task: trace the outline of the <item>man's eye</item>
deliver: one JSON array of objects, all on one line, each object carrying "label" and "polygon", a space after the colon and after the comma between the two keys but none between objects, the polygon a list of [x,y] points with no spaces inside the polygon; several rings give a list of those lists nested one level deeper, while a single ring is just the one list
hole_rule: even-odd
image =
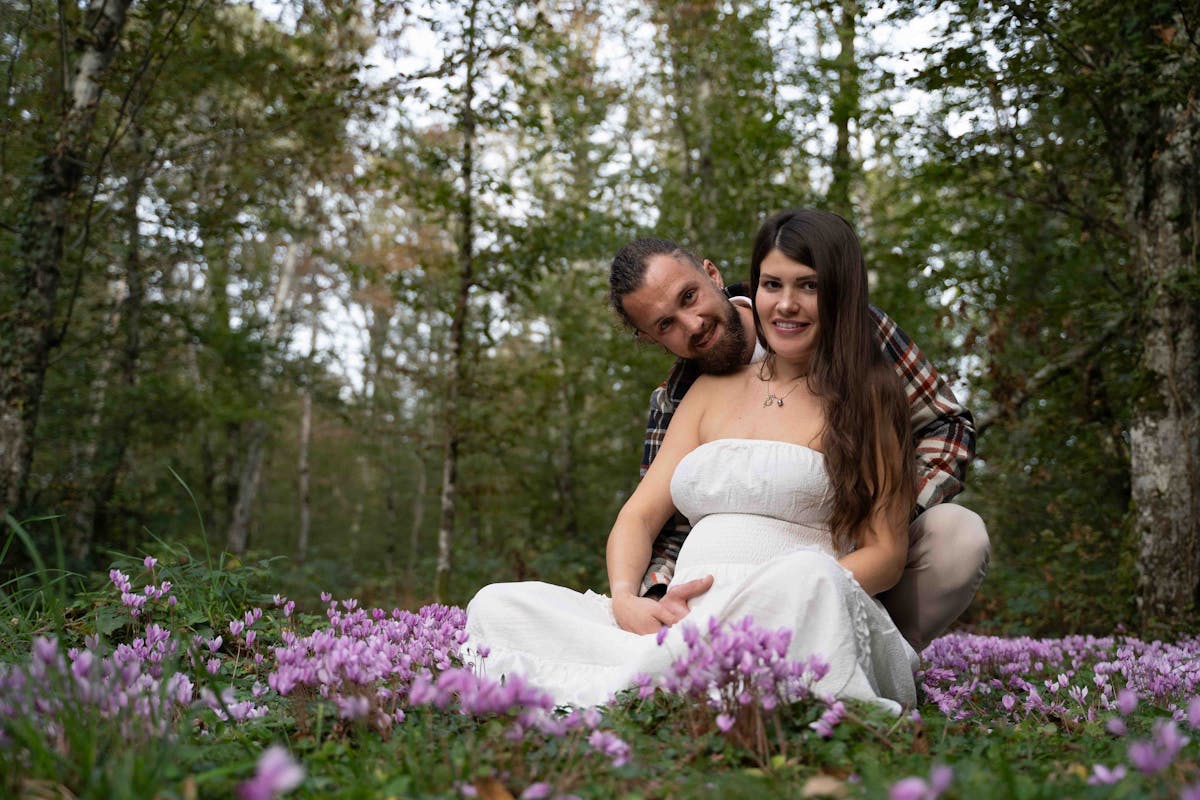
[{"label": "man's eye", "polygon": [[695,290],[689,290],[685,293],[684,298],[685,302],[691,302],[694,298],[696,293]]},{"label": "man's eye", "polygon": [[672,324],[670,320],[664,320],[658,324],[658,329],[660,333],[665,332],[669,329]]}]

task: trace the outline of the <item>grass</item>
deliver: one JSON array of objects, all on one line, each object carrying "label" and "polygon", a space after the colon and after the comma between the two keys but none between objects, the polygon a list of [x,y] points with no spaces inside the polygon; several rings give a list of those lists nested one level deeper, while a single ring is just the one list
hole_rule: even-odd
[{"label": "grass", "polygon": [[[925,699],[915,712],[897,719],[852,703],[826,739],[813,728],[828,707],[814,700],[783,706],[772,714],[750,708],[745,724],[765,723],[757,748],[741,721],[726,733],[695,700],[658,693],[642,700],[632,691],[596,718],[560,732],[521,723],[522,706],[469,714],[459,695],[415,702],[415,669],[365,681],[317,679],[283,693],[267,687],[279,667],[274,650],[317,632],[352,640],[355,627],[410,624],[431,681],[454,672],[451,610],[401,618],[334,600],[299,596],[295,613],[272,595],[273,563],[194,558],[186,547],[157,543],[157,563],[116,555],[112,567],[130,577],[132,594],[171,585],[133,615],[110,577],[75,577],[34,557],[35,571],[5,585],[0,688],[0,795],[19,797],[229,797],[251,777],[265,748],[282,743],[305,769],[293,797],[546,797],[615,798],[831,796],[835,797],[1060,798],[1193,798],[1200,794],[1200,700],[1195,700],[1200,668],[1187,663],[1195,639],[1168,651],[1121,637],[1099,641],[948,640],[927,666]],[[124,687],[127,706],[106,711],[87,686]],[[1167,760],[1158,770],[1140,769],[1132,748],[1138,741]],[[592,741],[599,734],[628,745],[627,762]],[[1126,776],[1110,784],[1096,784],[1097,768],[1123,768]],[[1137,689],[1137,707],[1116,708],[1119,689]],[[339,708],[338,693],[371,709],[360,716]],[[24,530],[12,524],[9,545],[33,546]],[[131,684],[121,674],[136,662],[139,678]],[[186,702],[175,702],[184,680],[192,687]],[[1174,714],[1174,740],[1163,727]],[[68,578],[87,589],[69,593]],[[244,616],[253,608],[262,609],[261,620]],[[116,670],[101,680],[101,663]]]}]

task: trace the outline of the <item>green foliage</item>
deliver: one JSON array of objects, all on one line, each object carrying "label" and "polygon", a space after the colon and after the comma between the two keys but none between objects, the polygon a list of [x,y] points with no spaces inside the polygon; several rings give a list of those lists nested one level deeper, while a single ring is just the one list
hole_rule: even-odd
[{"label": "green foliage", "polygon": [[[920,705],[920,714],[895,718],[878,709],[847,702],[847,717],[824,739],[810,728],[821,712],[819,703],[798,703],[775,711],[765,754],[748,741],[718,732],[710,709],[662,692],[640,700],[631,691],[603,713],[603,725],[631,745],[632,761],[619,767],[586,748],[578,733],[558,738],[532,732],[513,740],[510,717],[473,717],[412,706],[403,722],[379,732],[366,725],[339,719],[330,705],[312,694],[265,695],[269,715],[235,724],[220,724],[216,709],[200,706],[165,717],[163,735],[147,735],[130,715],[103,718],[90,703],[77,702],[65,684],[45,698],[68,703],[59,717],[72,720],[55,737],[25,716],[6,716],[0,723],[7,738],[0,747],[0,787],[13,796],[69,792],[78,798],[227,796],[252,773],[257,755],[270,743],[285,741],[307,771],[296,797],[455,797],[472,785],[482,794],[508,792],[515,796],[539,781],[580,797],[794,797],[799,792],[829,792],[848,797],[882,797],[901,777],[926,777],[937,764],[954,768],[947,798],[1165,797],[1196,777],[1195,764],[1183,759],[1161,774],[1133,773],[1113,787],[1089,785],[1093,765],[1125,764],[1130,741],[1148,736],[1165,711],[1146,701],[1124,718],[1130,731],[1124,737],[1106,732],[1107,716],[1079,721],[1042,713],[1012,716],[1003,710],[999,695],[977,694],[970,721],[946,718],[931,702]],[[114,563],[130,571],[135,589],[170,576],[180,601],[175,608],[150,608],[142,621],[131,619],[110,585],[78,600],[66,629],[40,629],[73,643],[96,632],[113,644],[143,632],[150,618],[175,627],[180,657],[164,663],[166,678],[180,670],[204,688],[233,690],[240,700],[273,668],[271,654],[286,630],[302,635],[327,624],[323,615],[297,612],[290,618],[269,607],[256,627],[260,638],[251,646],[229,634],[225,621],[269,599],[249,586],[270,592],[278,565],[241,566],[209,564],[178,549],[156,549],[159,562],[147,571],[139,558],[119,555]],[[205,638],[224,632],[226,642],[212,654],[222,665],[215,677],[205,670],[203,657],[193,664],[183,654],[193,631]],[[1048,665],[1025,676],[1039,683],[1069,668],[1074,686],[1092,685],[1091,662]],[[5,632],[0,648],[10,666],[28,661],[28,645]],[[105,636],[100,622],[110,610],[124,616],[129,626]],[[978,681],[1004,677],[1000,664],[990,671],[984,663]],[[30,609],[30,626],[42,625],[38,611]],[[268,655],[260,667],[251,657],[256,652]],[[970,676],[950,676],[949,684],[963,683]]]},{"label": "green foliage", "polygon": [[[101,101],[86,180],[67,206],[68,248],[55,323],[65,336],[55,349],[41,402],[27,517],[56,516],[26,527],[34,551],[65,553],[49,590],[29,580],[30,547],[11,537],[6,590],[26,604],[65,589],[70,573],[145,542],[147,530],[193,553],[224,540],[254,447],[266,450],[250,525],[251,559],[294,554],[305,563],[283,570],[288,590],[311,592],[348,584],[413,605],[432,594],[449,387],[459,390],[460,484],[449,598],[462,603],[486,582],[530,577],[601,589],[604,535],[636,479],[647,396],[669,369],[670,358],[631,343],[603,304],[608,260],[629,238],[649,232],[678,239],[720,264],[729,280],[743,279],[750,235],[767,212],[828,197],[833,121],[849,114],[853,168],[848,210],[865,244],[876,303],[899,321],[985,424],[964,503],[982,513],[994,540],[993,568],[968,622],[989,629],[1040,632],[1105,629],[1133,621],[1134,541],[1128,525],[1130,420],[1147,387],[1137,368],[1134,267],[1120,144],[1143,149],[1142,130],[1197,83],[1171,4],[999,2],[878,4],[659,2],[648,5],[477,3],[475,97],[466,113],[467,2],[444,2],[433,8],[337,2],[274,10],[165,0],[135,6]],[[40,2],[0,9],[7,99],[0,107],[0,247],[12,253],[36,166],[60,119],[64,48],[55,6]],[[474,270],[460,377],[447,370],[466,202],[472,202]],[[898,64],[905,37],[881,37],[888,23],[924,17],[939,24],[911,79]],[[842,14],[857,12],[856,65],[834,59]],[[299,554],[301,456],[310,466],[310,546]],[[466,117],[475,125],[471,195],[462,180]],[[192,486],[208,533],[202,534],[171,470]],[[306,398],[313,403],[311,443],[301,446],[298,434]],[[289,255],[295,255],[293,289],[274,307]],[[1036,377],[1083,346],[1088,351],[1048,381]],[[857,78],[858,96],[835,89],[842,73]],[[1170,285],[1195,295],[1186,273]],[[68,34],[81,10],[63,9]],[[400,72],[374,68],[394,56]],[[915,114],[900,113],[923,90]]]}]

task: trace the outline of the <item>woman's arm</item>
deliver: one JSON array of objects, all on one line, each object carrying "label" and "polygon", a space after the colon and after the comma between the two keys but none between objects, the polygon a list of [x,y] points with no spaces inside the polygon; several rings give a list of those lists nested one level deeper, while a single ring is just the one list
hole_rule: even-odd
[{"label": "woman's arm", "polygon": [[852,572],[856,580],[869,595],[874,596],[895,586],[902,575],[907,561],[908,546],[907,523],[907,512],[898,516],[888,509],[877,507],[866,526],[866,530],[857,549],[838,560],[841,565]]},{"label": "woman's arm", "polygon": [[877,429],[875,439],[875,476],[881,487],[874,506],[859,535],[857,549],[840,559],[840,563],[854,574],[855,579],[869,595],[874,596],[895,586],[902,575],[907,562],[908,548],[908,524],[912,506],[913,487],[900,486],[908,471],[895,468],[904,459],[909,458],[897,438],[896,431],[879,417],[877,412]]},{"label": "woman's arm", "polygon": [[676,467],[683,456],[699,445],[699,426],[712,389],[712,380],[702,376],[690,389],[673,416],[660,450],[635,491],[620,511],[608,538],[607,563],[614,616],[621,628],[640,634],[657,632],[662,625],[674,623],[675,619],[657,600],[639,596],[641,581],[650,560],[652,542],[674,510],[670,492],[670,482]]}]

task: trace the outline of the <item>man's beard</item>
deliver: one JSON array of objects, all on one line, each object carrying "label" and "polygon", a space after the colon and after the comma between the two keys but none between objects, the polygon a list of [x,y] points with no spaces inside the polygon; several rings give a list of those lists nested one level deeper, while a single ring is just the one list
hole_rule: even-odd
[{"label": "man's beard", "polygon": [[[728,303],[728,313],[724,321],[725,329],[723,335],[706,350],[700,352],[693,359],[704,374],[728,374],[743,366],[747,339],[745,329],[737,309],[732,303]],[[700,341],[707,335],[707,331],[694,338]]]}]

